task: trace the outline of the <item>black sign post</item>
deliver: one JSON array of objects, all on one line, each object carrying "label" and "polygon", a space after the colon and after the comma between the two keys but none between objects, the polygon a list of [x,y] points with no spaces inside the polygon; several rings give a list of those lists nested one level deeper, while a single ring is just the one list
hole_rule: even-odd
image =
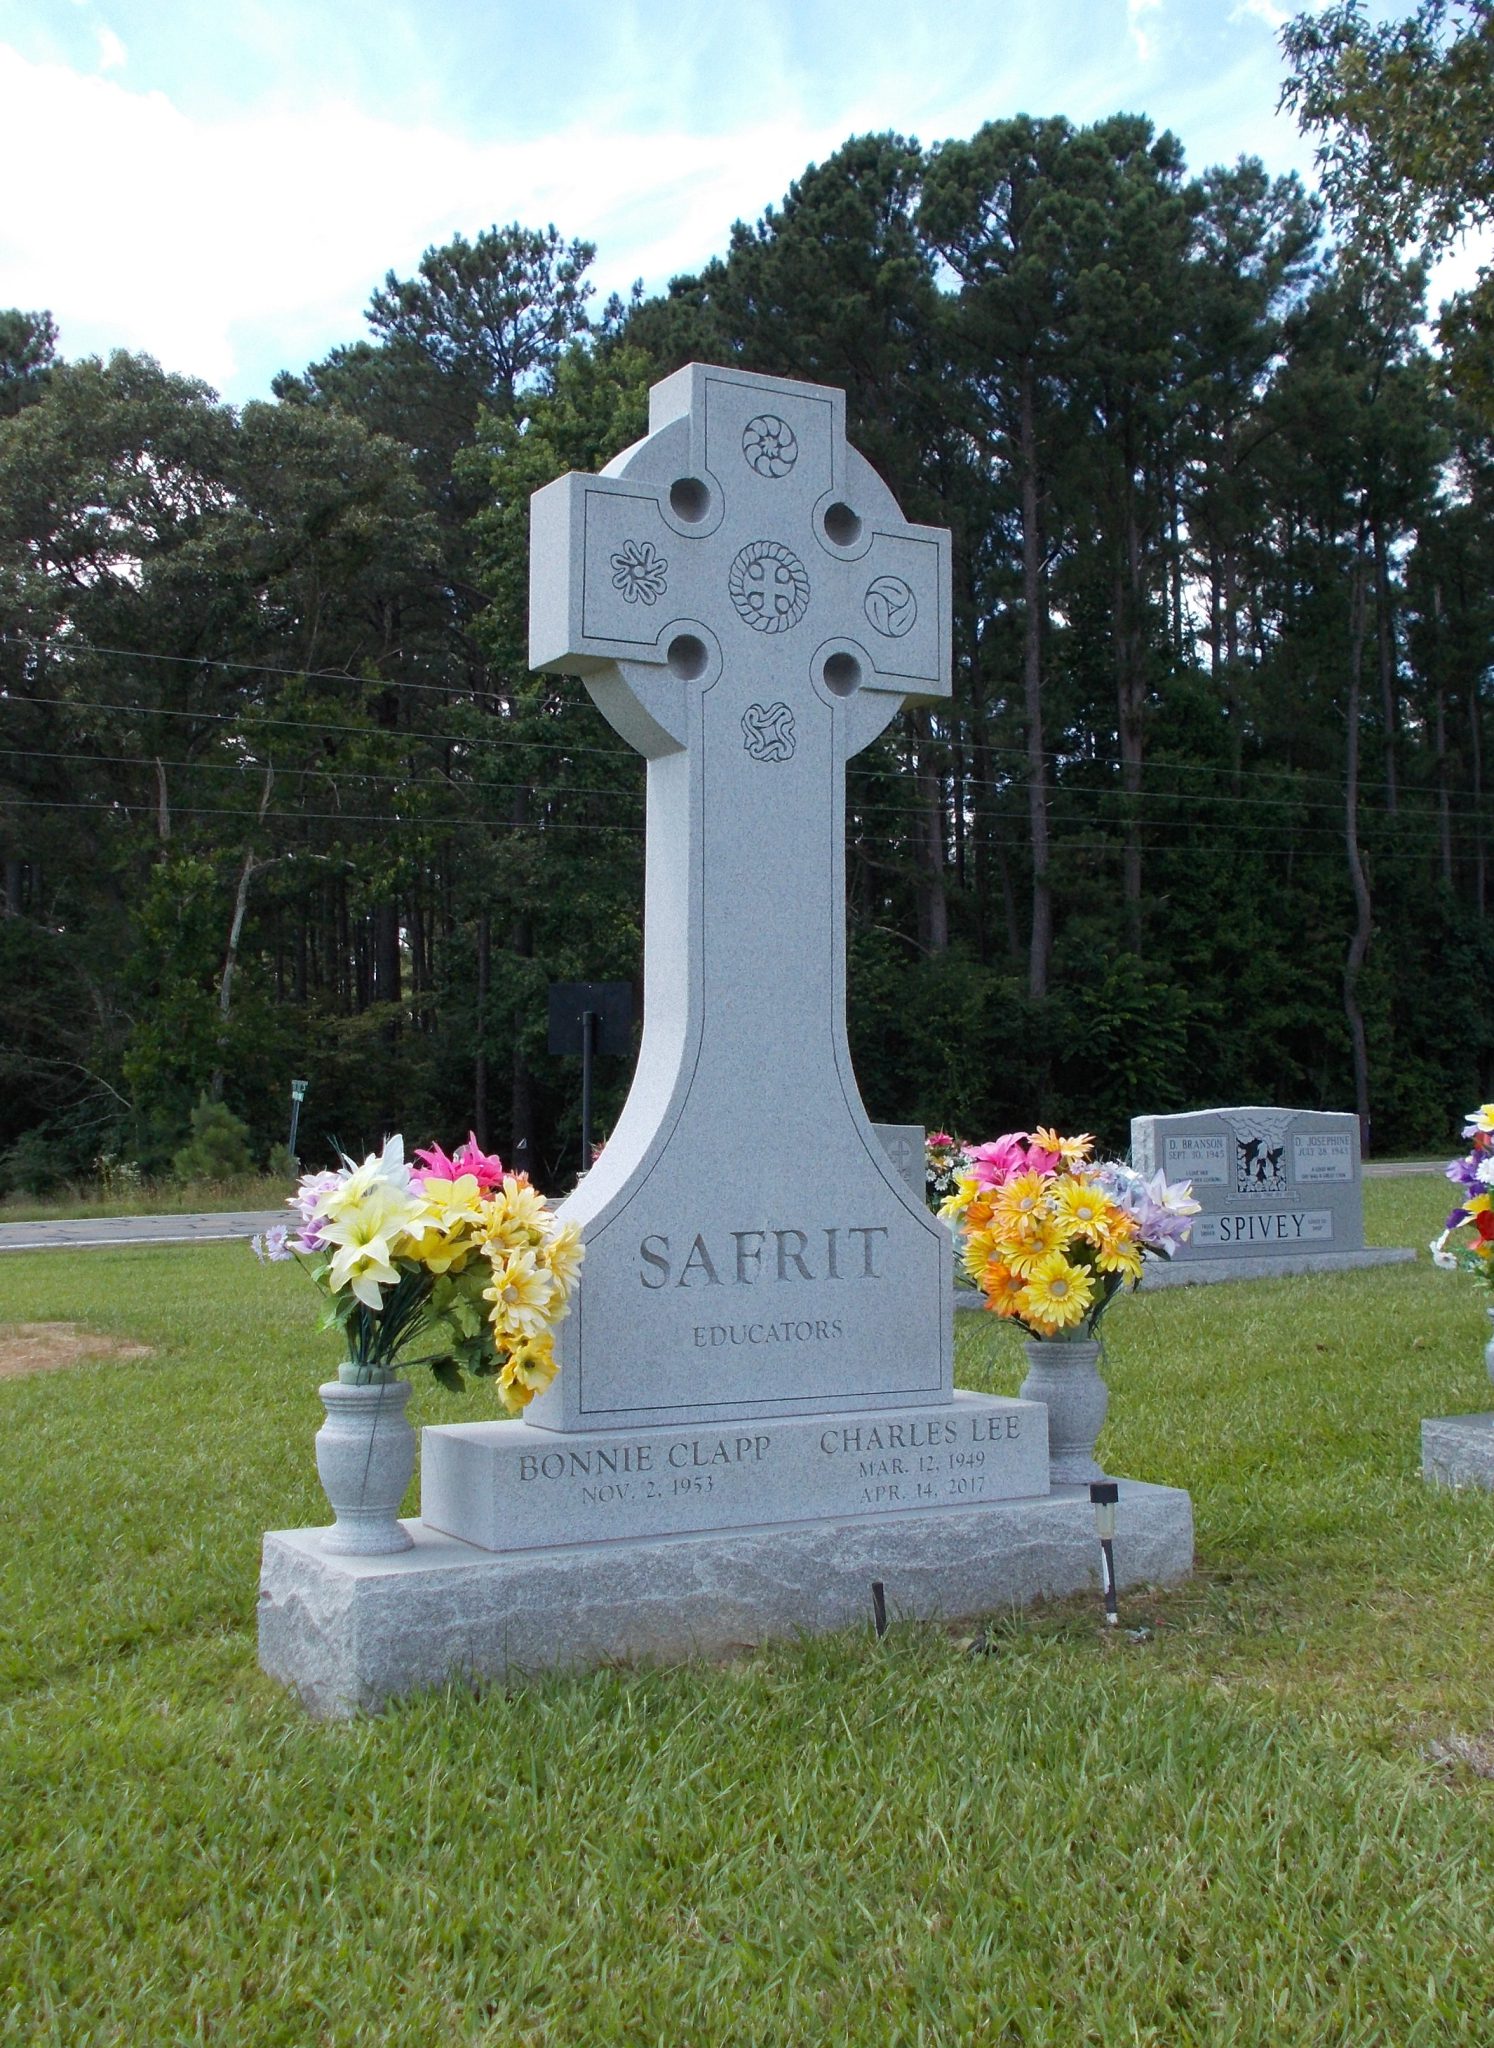
[{"label": "black sign post", "polygon": [[582,1106],[581,1171],[584,1175],[591,1163],[593,1058],[598,1053],[624,1056],[630,1051],[633,1014],[633,987],[627,981],[550,984],[548,1050],[555,1055],[580,1054],[582,1061]]}]

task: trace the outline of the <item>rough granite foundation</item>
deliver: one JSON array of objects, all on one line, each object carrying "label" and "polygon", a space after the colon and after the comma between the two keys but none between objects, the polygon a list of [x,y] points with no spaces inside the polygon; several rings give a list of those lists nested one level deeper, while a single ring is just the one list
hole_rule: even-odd
[{"label": "rough granite foundation", "polygon": [[1422,1420],[1422,1464],[1424,1477],[1434,1483],[1456,1488],[1470,1486],[1494,1491],[1494,1412]]},{"label": "rough granite foundation", "polygon": [[[870,1623],[872,1580],[882,1581],[891,1619],[937,1621],[982,1615],[1099,1585],[1099,1553],[1087,1491],[1067,1487],[1042,1496],[975,1507],[923,1510],[860,1519],[597,1543],[499,1556],[409,1521],[414,1548],[383,1559],[323,1554],[318,1530],[273,1531],[265,1536],[259,1607],[259,1661],[319,1717],[344,1718],[448,1681],[505,1683],[547,1669],[579,1669],[617,1661],[664,1662],[743,1651],[768,1640]],[[1192,1569],[1193,1535],[1190,1497],[1183,1491],[1122,1480],[1114,1551],[1121,1588],[1177,1582]]]}]

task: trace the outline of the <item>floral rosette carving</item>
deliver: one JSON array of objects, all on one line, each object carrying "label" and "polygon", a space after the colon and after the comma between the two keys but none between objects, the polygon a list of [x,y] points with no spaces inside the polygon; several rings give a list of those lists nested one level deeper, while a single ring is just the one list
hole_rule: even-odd
[{"label": "floral rosette carving", "polygon": [[612,583],[628,604],[640,603],[651,606],[666,592],[668,562],[650,542],[642,542],[630,539],[611,555]]},{"label": "floral rosette carving", "polygon": [[795,465],[798,453],[797,440],[790,426],[779,416],[765,413],[751,418],[744,429],[742,443],[744,458],[756,474],[776,480],[787,475]]}]

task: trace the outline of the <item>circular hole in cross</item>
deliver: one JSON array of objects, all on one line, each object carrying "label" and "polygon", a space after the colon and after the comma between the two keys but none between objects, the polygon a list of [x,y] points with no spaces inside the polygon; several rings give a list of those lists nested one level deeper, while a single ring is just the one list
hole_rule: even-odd
[{"label": "circular hole in cross", "polygon": [[825,534],[833,544],[842,547],[850,547],[860,538],[862,531],[862,520],[846,503],[835,501],[827,507],[822,516],[822,523]]},{"label": "circular hole in cross", "polygon": [[838,696],[847,696],[858,688],[862,679],[861,665],[853,655],[844,651],[836,651],[825,659],[822,673],[826,687]]},{"label": "circular hole in cross", "polygon": [[676,636],[669,644],[666,653],[667,664],[672,673],[681,680],[690,681],[697,679],[703,674],[708,664],[709,656],[705,643],[696,635],[685,633]]},{"label": "circular hole in cross", "polygon": [[684,477],[675,481],[670,488],[669,499],[671,508],[682,521],[697,523],[705,518],[710,507],[710,491],[700,479],[693,477]]}]

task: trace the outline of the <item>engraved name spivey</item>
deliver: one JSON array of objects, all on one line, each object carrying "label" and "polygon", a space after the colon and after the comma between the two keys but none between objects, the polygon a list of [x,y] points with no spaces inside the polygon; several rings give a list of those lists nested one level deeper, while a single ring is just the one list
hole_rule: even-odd
[{"label": "engraved name spivey", "polygon": [[[888,1226],[825,1227],[812,1233],[797,1228],[736,1230],[718,1236],[713,1253],[703,1232],[695,1232],[683,1254],[672,1250],[670,1235],[651,1233],[640,1240],[638,1278],[645,1288],[736,1285],[823,1280],[880,1280],[885,1276],[878,1263]],[[774,1248],[770,1257],[767,1250],[770,1238]]]}]

